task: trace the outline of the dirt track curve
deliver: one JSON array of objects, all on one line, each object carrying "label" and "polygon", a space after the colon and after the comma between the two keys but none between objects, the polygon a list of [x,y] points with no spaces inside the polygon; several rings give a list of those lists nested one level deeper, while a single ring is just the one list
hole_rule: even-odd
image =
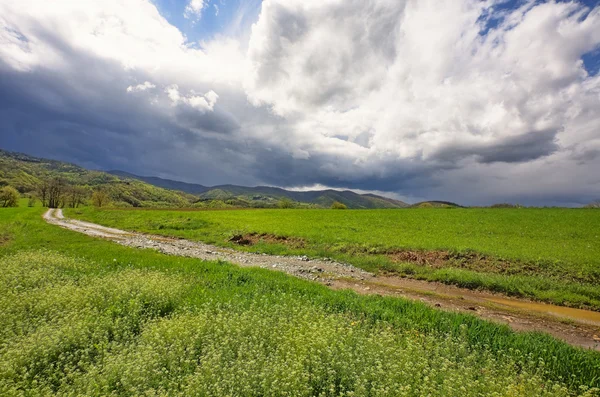
[{"label": "dirt track curve", "polygon": [[476,315],[482,318],[505,324],[518,331],[539,331],[548,333],[571,344],[600,351],[600,312],[568,308],[506,297],[501,295],[469,290],[442,284],[391,276],[382,276],[373,274],[352,266],[325,259],[313,259],[306,257],[277,256],[243,252],[192,241],[125,231],[86,222],[64,218],[61,209],[49,209],[44,215],[44,219],[49,223],[94,237],[104,238],[126,246],[143,249],[153,249],[165,254],[209,260],[221,260],[245,267],[257,267],[280,271],[299,277],[324,284],[334,289],[351,289],[361,294],[374,294],[403,297],[420,301],[447,311],[466,312]]}]

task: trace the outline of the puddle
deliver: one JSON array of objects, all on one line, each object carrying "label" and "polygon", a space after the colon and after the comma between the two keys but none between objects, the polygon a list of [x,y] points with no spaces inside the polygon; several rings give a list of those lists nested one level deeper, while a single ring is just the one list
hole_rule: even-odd
[{"label": "puddle", "polygon": [[484,299],[488,301],[506,306],[522,309],[532,312],[542,313],[570,319],[579,322],[591,325],[600,326],[600,312],[586,310],[553,305],[535,302],[518,301],[499,297],[485,297]]}]

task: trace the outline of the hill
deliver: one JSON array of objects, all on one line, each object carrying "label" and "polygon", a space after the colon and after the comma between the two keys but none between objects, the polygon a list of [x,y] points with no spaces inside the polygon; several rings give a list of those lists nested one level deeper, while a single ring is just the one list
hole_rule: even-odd
[{"label": "hill", "polygon": [[0,150],[0,187],[7,185],[13,186],[23,194],[28,195],[35,195],[42,184],[57,178],[61,179],[67,186],[80,188],[88,198],[93,191],[101,189],[107,193],[115,205],[122,206],[145,207],[180,207],[189,206],[197,200],[195,196],[185,193],[162,188],[134,179],[125,179],[100,171],[92,171],[76,165],[64,162],[34,157],[24,154]]},{"label": "hill", "polygon": [[426,201],[422,202],[416,203],[410,206],[412,208],[464,208],[464,207],[458,204],[452,202],[444,201]]},{"label": "hill", "polygon": [[402,201],[372,194],[361,194],[351,191],[324,190],[314,191],[293,191],[275,187],[264,186],[250,187],[231,185],[224,185],[212,187],[149,176],[140,176],[122,171],[112,171],[108,172],[89,170],[74,164],[36,157],[25,154],[0,150],[0,187],[10,184],[26,196],[35,195],[43,183],[55,179],[61,179],[67,186],[82,188],[88,198],[96,190],[106,191],[115,206],[150,207],[175,207],[220,208],[242,207],[249,208],[276,208],[283,200],[287,200],[290,206],[297,208],[328,208],[337,201],[352,209],[399,208],[410,206]]},{"label": "hill", "polygon": [[340,202],[352,209],[395,208],[404,208],[409,206],[406,202],[372,194],[359,194],[352,191],[323,190],[315,191],[293,191],[275,187],[264,186],[250,187],[231,185],[223,185],[211,187],[154,177],[139,176],[121,171],[109,171],[110,174],[125,178],[139,180],[162,188],[177,189],[192,194],[197,194],[202,202],[217,200],[227,202],[245,203],[250,207],[275,207],[283,198],[295,202],[295,206],[306,207],[329,208],[335,201]]},{"label": "hill", "polygon": [[180,191],[195,195],[203,193],[211,189],[212,188],[197,184],[193,184],[177,181],[155,177],[147,177],[135,175],[127,172],[115,170],[116,171],[108,171],[108,173],[122,178],[131,179],[136,179],[161,188]]}]

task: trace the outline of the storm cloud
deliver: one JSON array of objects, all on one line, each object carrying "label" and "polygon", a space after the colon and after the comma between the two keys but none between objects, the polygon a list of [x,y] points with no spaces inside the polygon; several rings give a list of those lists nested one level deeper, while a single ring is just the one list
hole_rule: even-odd
[{"label": "storm cloud", "polygon": [[586,69],[582,58],[600,49],[600,5],[594,8],[578,2],[523,2],[509,9],[501,1],[457,0],[326,0],[311,2],[300,0],[264,0],[258,19],[247,31],[235,36],[219,36],[194,44],[164,18],[150,0],[90,1],[49,3],[32,0],[8,0],[0,3],[0,147],[75,162],[91,168],[116,169],[206,184],[265,184],[296,188],[315,186],[387,192],[409,200],[444,199],[469,204],[487,204],[499,201],[518,201],[528,204],[577,205],[600,197],[600,116],[600,75]]}]

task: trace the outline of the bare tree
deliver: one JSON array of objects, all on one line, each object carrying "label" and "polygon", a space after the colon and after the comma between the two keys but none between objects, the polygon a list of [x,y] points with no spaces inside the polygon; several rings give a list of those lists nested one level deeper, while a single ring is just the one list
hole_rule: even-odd
[{"label": "bare tree", "polygon": [[87,195],[87,191],[84,187],[78,186],[72,186],[67,189],[66,196],[67,205],[72,208],[76,208],[83,204]]},{"label": "bare tree", "polygon": [[595,201],[587,205],[586,204],[586,208],[600,208],[600,200],[596,200],[598,201]]},{"label": "bare tree", "polygon": [[48,182],[44,180],[38,187],[38,196],[41,202],[43,207],[47,207],[48,205],[47,199],[48,199],[49,184]]},{"label": "bare tree", "polygon": [[58,208],[64,205],[64,195],[66,188],[66,183],[63,179],[59,178],[54,178],[56,179],[51,180],[48,185],[48,189],[47,198],[48,196],[47,206],[50,208]]}]

